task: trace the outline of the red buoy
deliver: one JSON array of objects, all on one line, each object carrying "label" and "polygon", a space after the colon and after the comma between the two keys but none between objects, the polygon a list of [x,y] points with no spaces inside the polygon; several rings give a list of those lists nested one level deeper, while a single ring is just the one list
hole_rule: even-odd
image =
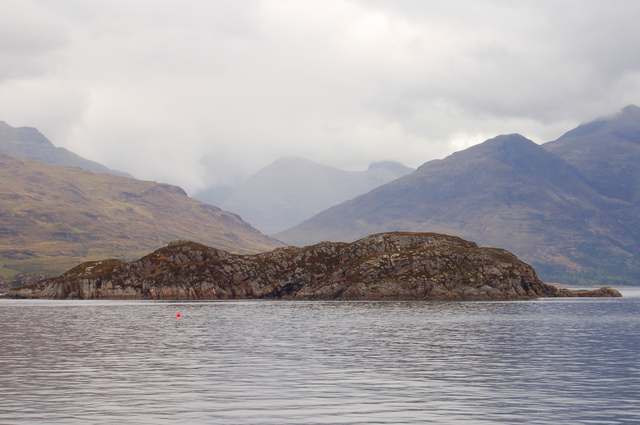
[{"label": "red buoy", "polygon": [[181,319],[182,317],[182,313],[178,311],[175,315],[176,319]]}]

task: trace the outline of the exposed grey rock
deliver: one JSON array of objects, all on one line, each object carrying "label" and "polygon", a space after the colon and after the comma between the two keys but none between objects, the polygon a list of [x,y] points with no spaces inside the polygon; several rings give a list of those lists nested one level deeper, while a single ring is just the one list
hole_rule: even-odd
[{"label": "exposed grey rock", "polygon": [[251,299],[255,298],[345,300],[504,300],[567,296],[621,296],[616,290],[604,289],[592,292],[574,292],[541,282],[532,268],[505,250],[479,247],[475,243],[451,236],[429,233],[389,233],[370,236],[353,243],[323,243],[303,248],[288,247],[257,255],[236,255],[190,242],[176,242],[136,261],[128,263],[117,260],[108,260],[81,264],[59,277],[40,281],[11,291],[10,295],[16,297],[72,298],[199,299]]}]

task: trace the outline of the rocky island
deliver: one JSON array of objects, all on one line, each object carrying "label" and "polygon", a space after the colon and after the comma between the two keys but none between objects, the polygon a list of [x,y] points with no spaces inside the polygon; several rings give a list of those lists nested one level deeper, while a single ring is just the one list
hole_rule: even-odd
[{"label": "rocky island", "polygon": [[432,233],[415,233],[397,232],[372,235],[351,243],[324,242],[303,248],[287,247],[256,255],[239,255],[187,241],[174,242],[136,261],[103,260],[84,263],[55,278],[45,279],[10,290],[9,295],[14,297],[39,298],[203,300],[239,299],[344,300],[510,300],[543,297],[598,296],[622,296],[614,289],[606,288],[590,291],[574,291],[543,283],[537,276],[533,268],[506,250],[483,247],[457,237]]}]

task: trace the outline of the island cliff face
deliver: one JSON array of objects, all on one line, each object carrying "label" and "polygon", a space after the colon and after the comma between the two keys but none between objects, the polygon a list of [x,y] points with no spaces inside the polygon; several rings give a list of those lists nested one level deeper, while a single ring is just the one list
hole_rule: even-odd
[{"label": "island cliff face", "polygon": [[607,288],[594,291],[570,291],[540,282],[533,268],[505,250],[481,247],[457,237],[430,233],[384,233],[370,236],[352,243],[322,243],[304,248],[288,247],[257,255],[237,255],[191,242],[175,242],[133,262],[110,260],[83,263],[57,278],[47,279],[12,290],[9,295],[17,297],[100,299],[262,299],[341,300],[502,300],[570,296],[621,296],[617,291]]}]

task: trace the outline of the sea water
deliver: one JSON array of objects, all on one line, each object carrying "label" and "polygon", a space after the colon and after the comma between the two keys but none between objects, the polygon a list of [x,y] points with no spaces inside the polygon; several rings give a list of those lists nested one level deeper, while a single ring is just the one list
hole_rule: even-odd
[{"label": "sea water", "polygon": [[510,302],[321,302],[243,301],[178,303],[138,301],[52,301],[0,300],[0,424],[327,424],[522,423],[545,424],[573,423],[640,424],[640,292],[627,290],[623,299],[562,299]]}]

